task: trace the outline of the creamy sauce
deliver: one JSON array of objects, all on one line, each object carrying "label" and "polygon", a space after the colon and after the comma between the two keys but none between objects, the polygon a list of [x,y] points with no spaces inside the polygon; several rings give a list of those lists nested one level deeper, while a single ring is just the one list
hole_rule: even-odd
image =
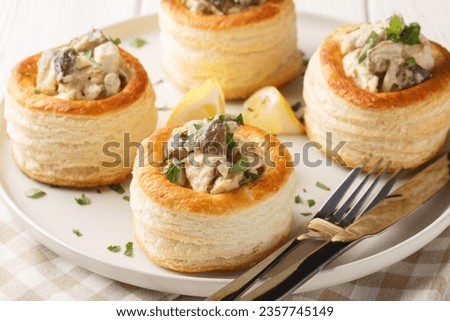
[{"label": "creamy sauce", "polygon": [[[225,193],[253,180],[258,179],[265,171],[262,147],[255,144],[250,144],[234,133],[240,127],[236,120],[222,116],[217,116],[210,120],[206,119],[202,121],[192,121],[179,128],[174,129],[168,144],[167,154],[168,163],[162,170],[171,182],[187,187],[199,192],[215,194]],[[251,155],[259,155],[251,158],[243,155]]]},{"label": "creamy sauce", "polygon": [[[389,21],[384,22],[363,24],[357,29],[350,33],[338,35],[338,38],[341,44],[341,50],[344,56],[343,61],[343,67],[347,76],[351,77],[360,88],[374,92],[386,92],[397,91],[409,88],[419,84],[431,77],[431,71],[435,65],[435,61],[432,52],[430,42],[422,35],[419,36],[420,43],[412,45],[394,41],[387,39],[386,29],[389,25]],[[372,32],[375,32],[378,37],[376,45],[366,51],[366,58],[361,61],[361,55],[363,55],[365,45]]]},{"label": "creamy sauce", "polygon": [[69,44],[60,48],[48,50],[42,53],[41,57],[38,63],[38,68],[36,88],[41,92],[45,94],[55,96],[62,99],[73,100],[95,100],[109,97],[116,94],[122,89],[126,82],[126,78],[124,74],[121,70],[121,59],[118,47],[109,39],[104,36],[100,30],[93,30],[82,37],[73,39]]},{"label": "creamy sauce", "polygon": [[250,9],[256,6],[263,4],[267,0],[180,0],[184,5],[192,11],[199,13],[205,14],[209,14],[224,15],[242,12]]}]

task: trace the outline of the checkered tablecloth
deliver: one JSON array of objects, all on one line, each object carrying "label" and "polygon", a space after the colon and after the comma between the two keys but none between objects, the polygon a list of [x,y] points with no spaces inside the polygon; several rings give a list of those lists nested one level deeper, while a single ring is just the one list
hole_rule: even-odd
[{"label": "checkered tablecloth", "polygon": [[[122,283],[100,276],[65,260],[30,237],[8,211],[0,200],[0,300],[199,300],[203,298],[183,296],[144,289]],[[296,300],[450,300],[450,226],[438,237],[419,251],[396,264],[358,280],[337,286],[310,292],[292,295],[287,299]]]}]

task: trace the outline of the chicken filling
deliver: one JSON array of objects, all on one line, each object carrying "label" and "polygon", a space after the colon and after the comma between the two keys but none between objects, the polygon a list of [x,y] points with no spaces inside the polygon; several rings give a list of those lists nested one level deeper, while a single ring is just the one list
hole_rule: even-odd
[{"label": "chicken filling", "polygon": [[211,14],[224,15],[242,12],[263,4],[267,0],[180,0],[190,10],[198,13],[210,15]]},{"label": "chicken filling", "polygon": [[247,142],[235,132],[242,124],[242,116],[238,116],[236,119],[224,116],[218,116],[202,121],[190,121],[181,127],[174,129],[168,144],[166,160],[167,164],[162,171],[172,183],[204,193],[217,194],[227,192],[261,177],[266,169],[263,160],[263,148],[262,144]]},{"label": "chicken filling", "polygon": [[348,34],[340,35],[341,49],[344,56],[343,61],[343,67],[346,75],[353,79],[360,88],[374,92],[390,92],[403,90],[417,85],[431,78],[431,72],[435,64],[430,43],[420,32],[420,25],[416,23],[406,25],[401,17],[395,15],[385,22],[366,24]]},{"label": "chicken filling", "polygon": [[38,67],[36,88],[42,93],[63,99],[70,100],[93,100],[106,98],[116,94],[126,85],[126,78],[125,74],[121,68],[121,59],[119,49],[113,40],[106,38],[101,31],[95,29],[81,37],[73,39],[69,44],[59,48],[48,50],[42,53],[41,57],[38,62]]}]

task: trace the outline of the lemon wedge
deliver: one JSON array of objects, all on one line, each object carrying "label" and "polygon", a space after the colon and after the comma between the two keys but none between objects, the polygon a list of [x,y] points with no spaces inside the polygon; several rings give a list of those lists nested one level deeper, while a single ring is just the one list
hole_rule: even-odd
[{"label": "lemon wedge", "polygon": [[216,80],[208,79],[201,85],[188,91],[180,101],[170,115],[167,124],[175,124],[214,116],[217,114],[225,114],[225,101],[223,92],[219,84]]},{"label": "lemon wedge", "polygon": [[300,134],[304,133],[304,127],[295,115],[289,103],[279,91],[278,89],[272,86],[268,86],[260,89],[245,101],[243,107],[244,107],[243,116],[245,123],[261,128],[273,134]]}]

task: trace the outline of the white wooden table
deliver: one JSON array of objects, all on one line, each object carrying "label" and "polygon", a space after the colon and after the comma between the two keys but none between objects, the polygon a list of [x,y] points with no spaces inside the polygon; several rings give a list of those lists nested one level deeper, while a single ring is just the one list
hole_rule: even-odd
[{"label": "white wooden table", "polygon": [[[41,50],[64,43],[69,39],[85,32],[92,27],[100,27],[148,14],[155,14],[159,7],[159,0],[0,0],[0,98],[3,94],[6,80],[12,67],[23,58]],[[450,22],[448,16],[450,9],[450,1],[446,0],[296,0],[297,10],[342,19],[350,22],[385,20],[395,12],[401,13],[407,21],[419,21],[425,35],[450,49]],[[30,259],[29,264],[44,264],[39,259],[41,254],[52,262],[65,278],[74,278],[94,292],[93,296],[73,292],[61,285],[56,296],[46,295],[36,292],[14,297],[13,293],[19,285],[15,284],[8,285],[8,275],[15,272],[5,272],[1,264],[1,255],[6,254],[11,255],[21,250],[21,245],[9,246],[8,240],[20,238],[21,242],[27,242],[34,246],[32,240],[16,226],[11,227],[4,225],[13,221],[11,216],[0,200],[0,299],[45,299],[49,298],[74,299],[173,299],[178,297],[128,288],[126,295],[118,296],[125,291],[122,285],[113,284],[84,270],[73,265],[41,248],[37,248],[38,254],[34,253],[27,254]],[[379,281],[376,275],[362,281],[362,286],[357,289],[361,292],[355,293],[355,285],[344,285],[331,296],[326,291],[295,298],[324,299],[390,299],[440,299],[449,300],[448,279],[450,267],[447,248],[447,264],[438,267],[435,274],[444,275],[443,280],[433,293],[420,291],[394,295],[399,288],[392,288],[393,297],[381,292],[375,295],[364,290],[364,282],[384,282],[387,274],[396,272],[388,270]],[[450,234],[448,228],[446,233],[437,240],[428,249],[432,252],[450,244]],[[401,263],[401,267],[408,263],[415,264],[423,255],[419,254]],[[117,294],[103,294],[103,287],[108,287]],[[37,281],[31,276],[26,278],[30,284]],[[425,286],[436,286],[424,282]],[[37,259],[36,263],[31,258]]]}]

